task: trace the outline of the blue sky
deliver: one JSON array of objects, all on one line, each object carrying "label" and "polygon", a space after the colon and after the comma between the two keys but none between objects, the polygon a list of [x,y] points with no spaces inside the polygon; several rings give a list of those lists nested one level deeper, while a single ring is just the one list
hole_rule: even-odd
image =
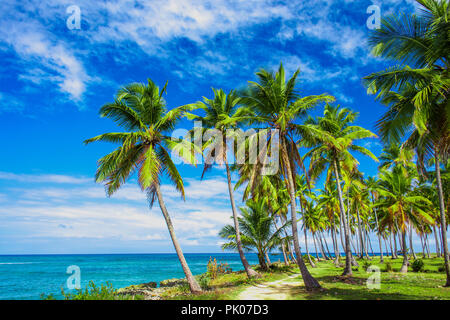
[{"label": "blue sky", "polygon": [[[145,198],[132,181],[109,200],[101,187],[93,182],[97,159],[112,149],[111,145],[83,145],[82,140],[101,133],[118,130],[112,122],[98,117],[99,106],[110,101],[119,86],[132,82],[143,82],[149,77],[161,86],[168,80],[167,102],[170,108],[200,100],[202,96],[211,96],[211,86],[228,90],[245,86],[259,68],[275,68],[282,61],[289,74],[300,68],[300,88],[304,94],[328,93],[336,96],[338,103],[361,112],[357,123],[371,130],[384,109],[366,94],[361,82],[363,76],[386,67],[386,63],[371,56],[367,44],[367,7],[374,3],[380,6],[382,15],[400,11],[411,12],[415,10],[412,1],[258,1],[193,1],[175,0],[138,2],[121,0],[109,2],[76,0],[20,1],[3,0],[0,4],[0,123],[3,155],[0,159],[0,254],[49,253],[173,252],[172,246],[158,207],[149,210]],[[180,170],[186,180],[186,202],[168,185],[163,186],[169,211],[173,215],[176,231],[186,252],[219,252],[217,232],[225,224],[231,221],[224,171],[219,168],[211,172],[207,179],[200,181],[201,168],[181,166]],[[69,16],[65,9],[75,4],[81,9],[81,29],[68,30],[65,22]],[[376,173],[376,165],[372,160],[361,158],[360,169],[370,175]],[[378,155],[381,145],[373,139],[362,143]],[[180,126],[187,128],[192,125],[185,121]]]}]

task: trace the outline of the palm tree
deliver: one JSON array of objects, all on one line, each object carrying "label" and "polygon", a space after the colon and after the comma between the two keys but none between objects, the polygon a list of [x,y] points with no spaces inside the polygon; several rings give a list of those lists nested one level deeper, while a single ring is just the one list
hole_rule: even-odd
[{"label": "palm tree", "polygon": [[[320,284],[312,276],[306,267],[301,255],[298,237],[295,189],[295,182],[296,167],[302,167],[301,157],[297,148],[294,138],[298,133],[296,121],[306,114],[308,110],[324,102],[334,101],[334,97],[324,94],[311,96],[301,97],[296,89],[297,79],[300,70],[297,70],[291,78],[286,82],[285,73],[282,63],[280,65],[277,72],[273,73],[263,69],[256,73],[259,82],[250,82],[248,88],[243,94],[245,104],[255,111],[256,115],[253,122],[261,124],[267,128],[277,130],[279,137],[279,149],[281,153],[280,162],[280,166],[289,192],[291,213],[292,230],[292,234],[296,259],[300,269],[305,286],[309,290],[320,288]],[[272,134],[268,138],[270,143],[275,143]]]},{"label": "palm tree", "polygon": [[382,264],[384,260],[383,257],[383,251],[381,237],[381,232],[378,218],[378,214],[375,206],[374,206],[376,198],[377,200],[378,198],[378,189],[379,187],[377,179],[373,177],[369,177],[366,179],[366,183],[367,189],[370,194],[372,203],[372,207],[375,219],[376,225],[377,234],[379,242],[380,254],[380,261]]},{"label": "palm tree", "polygon": [[335,256],[335,260],[334,262],[336,266],[338,266],[340,257],[339,252],[339,248],[338,243],[336,239],[336,222],[339,218],[338,211],[339,213],[339,202],[336,194],[337,190],[330,185],[326,185],[324,190],[321,191],[318,197],[318,206],[322,207],[328,220],[330,223],[330,228],[332,237],[333,245]]},{"label": "palm tree", "polygon": [[172,160],[169,151],[183,157],[185,161],[194,164],[195,158],[190,143],[184,140],[173,141],[167,134],[174,128],[184,109],[180,107],[167,112],[164,96],[167,84],[161,89],[149,78],[147,84],[135,83],[126,86],[119,90],[115,98],[114,102],[103,105],[100,110],[100,115],[111,119],[124,129],[124,132],[114,132],[102,134],[85,141],[86,144],[98,141],[120,143],[119,147],[99,160],[95,178],[96,182],[104,182],[108,197],[116,191],[137,171],[138,182],[142,191],[146,192],[151,206],[157,198],[174,246],[192,293],[202,292],[200,287],[193,276],[187,263],[175,233],[171,219],[164,202],[160,187],[160,179],[164,172],[184,198],[185,195],[183,181]]},{"label": "palm tree", "polygon": [[[449,69],[450,61],[450,41],[448,37],[449,13],[450,7],[447,0],[416,0],[421,6],[421,15],[405,15],[401,18],[392,15],[383,19],[381,28],[373,32],[370,39],[374,54],[378,56],[397,60],[402,64],[370,75],[365,78],[369,93],[376,93],[378,98],[385,104],[389,106],[389,110],[379,121],[379,126],[382,138],[398,142],[405,134],[410,133],[405,145],[416,147],[419,161],[424,158],[435,157],[436,186],[438,191],[441,225],[446,226],[445,201],[440,169],[441,159],[445,164],[450,148],[450,115],[448,111],[450,91]],[[447,278],[446,286],[450,286],[450,262],[446,232],[443,227],[442,237]]]},{"label": "palm tree", "polygon": [[382,171],[380,177],[379,192],[381,196],[377,204],[378,207],[384,208],[385,215],[381,221],[381,225],[395,225],[400,229],[402,237],[403,263],[400,272],[407,272],[408,263],[406,237],[408,223],[418,223],[420,219],[430,224],[434,223],[432,217],[425,211],[427,207],[431,205],[430,201],[424,197],[419,195],[415,195],[412,190],[412,179],[411,175],[405,175],[404,171],[399,167],[394,167],[392,171]]},{"label": "palm tree", "polygon": [[248,277],[256,277],[260,275],[251,268],[246,258],[242,247],[239,229],[238,215],[234,198],[231,177],[230,167],[227,158],[227,154],[228,148],[226,138],[227,129],[235,129],[239,124],[248,119],[249,114],[248,109],[239,106],[240,99],[234,91],[231,91],[226,95],[222,89],[218,90],[213,88],[214,98],[210,99],[204,97],[203,102],[199,101],[194,104],[195,108],[203,110],[206,114],[203,116],[198,116],[191,113],[187,114],[189,118],[202,122],[203,127],[217,130],[221,135],[222,139],[216,141],[213,137],[204,144],[211,147],[211,152],[205,162],[202,178],[207,170],[211,168],[213,164],[213,158],[220,163],[224,163],[226,168],[229,195],[233,216],[234,226],[236,233],[235,239],[240,258]]},{"label": "palm tree", "polygon": [[[304,175],[296,175],[296,196],[298,196],[301,211],[302,219],[303,224],[305,224],[305,209],[307,205],[307,200],[305,196],[306,194],[310,194],[312,193],[308,190],[308,186],[306,180],[306,176]],[[311,258],[309,252],[308,245],[307,228],[303,227],[305,243],[305,248],[309,264],[310,264],[312,268],[315,268],[316,266],[314,262]]]},{"label": "palm tree", "polygon": [[357,114],[346,108],[336,107],[326,104],[323,116],[316,119],[310,117],[300,129],[304,138],[303,142],[305,146],[313,148],[304,156],[310,156],[310,166],[311,178],[317,178],[328,166],[334,173],[338,194],[340,209],[340,217],[344,227],[346,259],[346,265],[344,269],[343,275],[352,275],[352,256],[350,244],[350,236],[349,225],[346,218],[341,185],[341,169],[350,172],[358,163],[350,151],[358,152],[368,156],[375,160],[378,160],[370,151],[363,147],[354,144],[354,140],[362,139],[376,136],[371,132],[361,127],[350,124],[355,121]]},{"label": "palm tree", "polygon": [[[248,250],[256,249],[260,265],[263,270],[268,270],[266,258],[270,249],[278,246],[283,240],[280,235],[288,225],[290,223],[282,225],[279,229],[274,228],[274,221],[275,217],[270,215],[265,201],[261,198],[259,201],[249,200],[246,203],[246,207],[241,207],[242,217],[238,217],[243,247]],[[219,236],[230,241],[222,245],[222,249],[237,249],[236,234],[235,226],[227,225],[221,229]]]}]

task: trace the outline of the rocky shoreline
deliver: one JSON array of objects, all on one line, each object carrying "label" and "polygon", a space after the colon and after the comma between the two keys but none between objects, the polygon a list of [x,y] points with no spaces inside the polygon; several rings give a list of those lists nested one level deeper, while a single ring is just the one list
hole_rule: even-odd
[{"label": "rocky shoreline", "polygon": [[168,288],[185,285],[187,284],[187,280],[183,278],[179,279],[173,278],[175,279],[169,279],[161,281],[158,287],[156,282],[151,282],[135,285],[128,286],[117,290],[117,293],[121,295],[142,296],[144,300],[162,300],[162,295]]}]

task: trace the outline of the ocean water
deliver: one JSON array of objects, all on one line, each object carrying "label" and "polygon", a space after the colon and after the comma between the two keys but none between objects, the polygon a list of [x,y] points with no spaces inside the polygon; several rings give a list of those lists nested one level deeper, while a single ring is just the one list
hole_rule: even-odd
[{"label": "ocean water", "polygon": [[[184,275],[176,254],[110,254],[106,255],[96,254],[83,255],[0,255],[0,300],[11,299],[40,299],[41,294],[52,294],[57,298],[61,298],[61,288],[69,292],[74,292],[67,289],[67,280],[73,273],[66,273],[68,267],[74,265],[80,268],[81,287],[84,288],[91,279],[97,284],[109,282],[116,288],[153,281],[158,282],[171,278],[182,278]],[[219,261],[228,263],[234,272],[243,269],[238,253],[199,253],[197,254],[184,254],[193,274],[199,274],[205,272],[207,263],[211,256]],[[258,264],[256,254],[248,253],[246,256],[250,264]],[[271,255],[271,262],[282,260],[282,255]]]}]

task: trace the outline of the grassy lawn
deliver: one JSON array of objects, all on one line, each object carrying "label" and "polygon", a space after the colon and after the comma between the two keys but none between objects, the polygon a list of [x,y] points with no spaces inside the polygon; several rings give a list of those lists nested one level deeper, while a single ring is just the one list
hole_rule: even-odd
[{"label": "grassy lawn", "polygon": [[[443,263],[443,259],[436,258],[423,260],[425,264],[424,272],[413,272],[410,267],[407,275],[396,272],[401,268],[402,258],[394,260],[388,258],[384,260],[391,264],[393,272],[386,272],[386,263],[380,264],[378,256],[369,262],[359,261],[360,267],[354,267],[354,275],[350,278],[340,278],[343,268],[337,268],[330,262],[318,262],[316,268],[309,268],[310,272],[323,285],[323,291],[307,292],[302,285],[291,286],[287,293],[287,299],[300,300],[353,300],[358,299],[387,300],[416,300],[450,299],[450,288],[441,287],[445,282],[445,273],[437,271]],[[282,283],[299,282],[302,277],[288,277],[299,272],[298,268],[292,266],[287,269],[277,270],[267,273],[263,273],[261,279],[251,280],[247,279],[245,273],[241,272],[221,275],[209,283],[209,290],[199,295],[190,295],[188,287],[173,287],[164,294],[164,299],[226,300],[235,299],[246,289],[259,283],[268,283],[272,281],[284,279]],[[380,289],[368,289],[366,284],[367,280],[373,273],[366,272],[364,266],[373,265],[380,267]]]}]

